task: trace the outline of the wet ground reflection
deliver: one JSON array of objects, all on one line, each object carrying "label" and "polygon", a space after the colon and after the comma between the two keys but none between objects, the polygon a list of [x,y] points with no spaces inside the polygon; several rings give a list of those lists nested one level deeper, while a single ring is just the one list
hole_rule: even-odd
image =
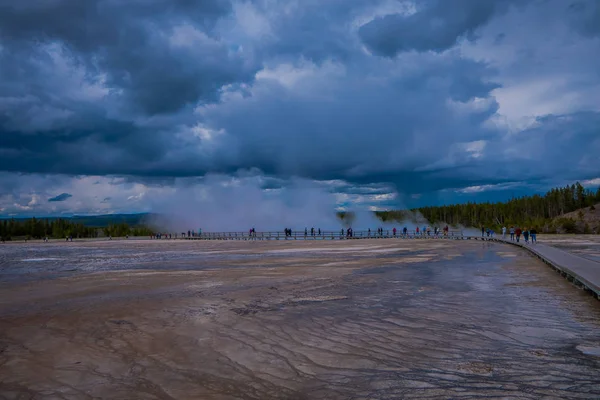
[{"label": "wet ground reflection", "polygon": [[167,399],[171,398],[244,399],[527,398],[600,399],[600,335],[600,302],[576,289],[542,263],[528,256],[523,250],[496,243],[477,243],[391,240],[326,243],[130,242],[50,245],[43,252],[26,245],[3,246],[0,261],[0,392],[5,398],[83,398],[90,397]]}]

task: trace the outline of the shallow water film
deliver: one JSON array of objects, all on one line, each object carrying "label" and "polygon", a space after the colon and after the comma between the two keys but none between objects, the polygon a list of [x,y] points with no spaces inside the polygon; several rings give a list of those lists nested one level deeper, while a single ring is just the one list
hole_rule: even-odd
[{"label": "shallow water film", "polygon": [[600,304],[523,250],[498,243],[393,239],[328,242],[256,242],[132,241],[8,244],[0,246],[0,398],[13,399],[346,399],[600,399]]}]

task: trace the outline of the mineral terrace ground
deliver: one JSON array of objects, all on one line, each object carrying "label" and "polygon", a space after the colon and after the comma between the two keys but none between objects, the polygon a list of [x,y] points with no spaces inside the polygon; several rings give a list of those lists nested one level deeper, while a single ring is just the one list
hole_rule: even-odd
[{"label": "mineral terrace ground", "polygon": [[524,250],[497,243],[423,240],[377,240],[322,242],[207,242],[203,241],[131,241],[9,244],[0,246],[0,398],[137,399],[446,399],[450,398],[599,399],[600,393],[600,303],[573,286]]}]

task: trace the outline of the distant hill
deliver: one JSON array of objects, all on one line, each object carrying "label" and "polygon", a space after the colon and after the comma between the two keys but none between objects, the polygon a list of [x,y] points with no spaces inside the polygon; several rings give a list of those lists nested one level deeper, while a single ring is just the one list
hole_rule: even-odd
[{"label": "distant hill", "polygon": [[563,216],[555,218],[554,222],[557,227],[557,231],[564,233],[600,233],[600,203],[564,214]]}]

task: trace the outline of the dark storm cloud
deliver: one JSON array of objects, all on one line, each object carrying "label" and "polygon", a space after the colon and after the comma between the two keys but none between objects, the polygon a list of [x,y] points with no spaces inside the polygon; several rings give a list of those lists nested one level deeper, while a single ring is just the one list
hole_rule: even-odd
[{"label": "dark storm cloud", "polygon": [[48,199],[48,202],[61,202],[67,200],[67,199],[72,197],[72,195],[68,193],[63,193]]},{"label": "dark storm cloud", "polygon": [[455,45],[458,39],[462,37],[472,37],[477,28],[487,23],[494,14],[505,9],[511,1],[507,0],[455,0],[451,1],[443,0],[424,0],[416,2],[417,11],[412,15],[392,14],[377,18],[360,28],[359,33],[363,41],[372,52],[379,55],[391,57],[400,52],[413,50],[420,51],[444,51]]}]

